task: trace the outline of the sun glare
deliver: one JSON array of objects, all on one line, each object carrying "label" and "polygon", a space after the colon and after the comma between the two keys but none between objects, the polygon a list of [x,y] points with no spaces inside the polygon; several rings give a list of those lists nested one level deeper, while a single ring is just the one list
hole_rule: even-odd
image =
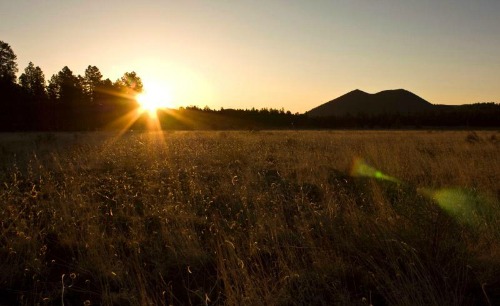
[{"label": "sun glare", "polygon": [[136,98],[137,103],[138,102],[141,112],[147,112],[150,117],[156,117],[157,111],[161,109],[172,107],[172,98],[168,90],[164,87],[156,85],[155,86],[149,85],[145,85],[145,89],[143,93],[139,94]]}]

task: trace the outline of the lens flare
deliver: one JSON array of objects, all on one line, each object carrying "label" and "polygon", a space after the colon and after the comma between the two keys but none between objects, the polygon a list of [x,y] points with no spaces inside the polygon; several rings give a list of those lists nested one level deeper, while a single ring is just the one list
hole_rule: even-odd
[{"label": "lens flare", "polygon": [[484,210],[487,206],[484,199],[474,192],[458,188],[451,188],[435,189],[424,188],[419,190],[420,193],[432,199],[445,211],[456,219],[465,223],[474,224],[480,221],[482,217],[488,216]]},{"label": "lens flare", "polygon": [[[444,188],[440,189],[424,188],[418,188],[416,192],[432,200],[444,211],[454,218],[459,222],[475,226],[479,226],[488,220],[489,216],[493,215],[488,211],[488,207],[493,207],[490,199],[473,191],[461,188]],[[369,165],[362,158],[356,158],[353,163],[350,174],[355,177],[367,177],[374,178],[378,180],[388,181],[400,184],[404,184],[396,178],[389,176]]]},{"label": "lens flare", "polygon": [[360,158],[355,158],[357,159],[354,159],[353,165],[351,169],[351,176],[358,177],[369,177],[374,178],[380,180],[390,181],[392,182],[399,183],[401,182],[397,179],[388,175],[387,175],[380,171],[374,168],[367,164],[364,160]]}]

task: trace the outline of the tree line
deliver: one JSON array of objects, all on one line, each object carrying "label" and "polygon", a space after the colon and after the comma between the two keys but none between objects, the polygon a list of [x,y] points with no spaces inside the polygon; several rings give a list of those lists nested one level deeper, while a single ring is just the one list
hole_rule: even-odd
[{"label": "tree line", "polygon": [[8,43],[0,41],[0,130],[92,130],[100,128],[111,122],[137,106],[133,97],[143,91],[143,82],[136,72],[125,72],[122,77],[113,82],[109,78],[105,79],[97,66],[90,65],[87,67],[83,75],[77,75],[67,66],[63,67],[59,72],[51,76],[47,81],[41,68],[31,61],[17,79],[16,75],[18,71],[17,57]]},{"label": "tree line", "polygon": [[419,113],[409,113],[403,114],[395,113],[370,114],[361,112],[341,116],[319,117],[311,117],[306,114],[292,113],[288,111],[272,109],[252,109],[248,110],[230,109],[212,110],[208,108],[189,107],[162,114],[159,117],[162,128],[168,130],[182,129],[193,130],[201,129],[210,130],[240,129],[247,130],[272,129],[423,129],[427,128],[458,129],[500,127],[500,104],[488,102],[468,105],[448,106],[435,106],[431,110]]},{"label": "tree line", "polygon": [[[76,75],[67,65],[47,80],[41,68],[31,61],[18,77],[17,57],[8,43],[0,41],[0,131],[55,131],[117,129],[124,128],[122,118],[139,106],[133,97],[144,90],[142,80],[134,71],[124,73],[122,77],[113,82],[108,78],[104,78],[98,67],[89,64],[83,75]],[[344,128],[368,129],[385,128],[466,127],[500,127],[500,103],[478,103],[473,105],[451,106],[436,106],[429,112],[408,114],[388,113],[375,115],[364,113],[348,114],[344,116],[313,118],[306,114],[292,113],[283,109],[225,109],[215,110],[193,106],[158,113],[159,123],[163,129],[252,129],[321,129]],[[144,129],[149,127],[147,113],[125,127],[132,129]]]}]

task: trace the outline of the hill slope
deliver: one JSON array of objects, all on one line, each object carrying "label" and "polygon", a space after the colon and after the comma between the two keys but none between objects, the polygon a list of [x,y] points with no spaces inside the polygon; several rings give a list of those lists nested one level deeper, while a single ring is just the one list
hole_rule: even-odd
[{"label": "hill slope", "polygon": [[371,115],[386,113],[413,113],[420,112],[432,109],[432,104],[409,91],[403,89],[389,90],[382,91],[375,94],[370,94],[357,89],[308,111],[307,114],[312,117],[341,116],[348,114],[355,115],[359,113],[363,113]]}]

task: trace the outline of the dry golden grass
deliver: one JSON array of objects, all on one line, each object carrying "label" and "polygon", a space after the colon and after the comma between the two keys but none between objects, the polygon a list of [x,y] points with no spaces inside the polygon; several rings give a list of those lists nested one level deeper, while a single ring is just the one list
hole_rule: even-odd
[{"label": "dry golden grass", "polygon": [[[127,133],[120,138],[104,133],[58,134],[8,134],[0,136],[0,217],[0,304],[129,305],[262,305],[382,305],[492,305],[500,302],[500,145],[498,132],[334,131],[262,132],[205,132]],[[400,182],[352,175],[352,161],[361,157],[367,164]]]}]

